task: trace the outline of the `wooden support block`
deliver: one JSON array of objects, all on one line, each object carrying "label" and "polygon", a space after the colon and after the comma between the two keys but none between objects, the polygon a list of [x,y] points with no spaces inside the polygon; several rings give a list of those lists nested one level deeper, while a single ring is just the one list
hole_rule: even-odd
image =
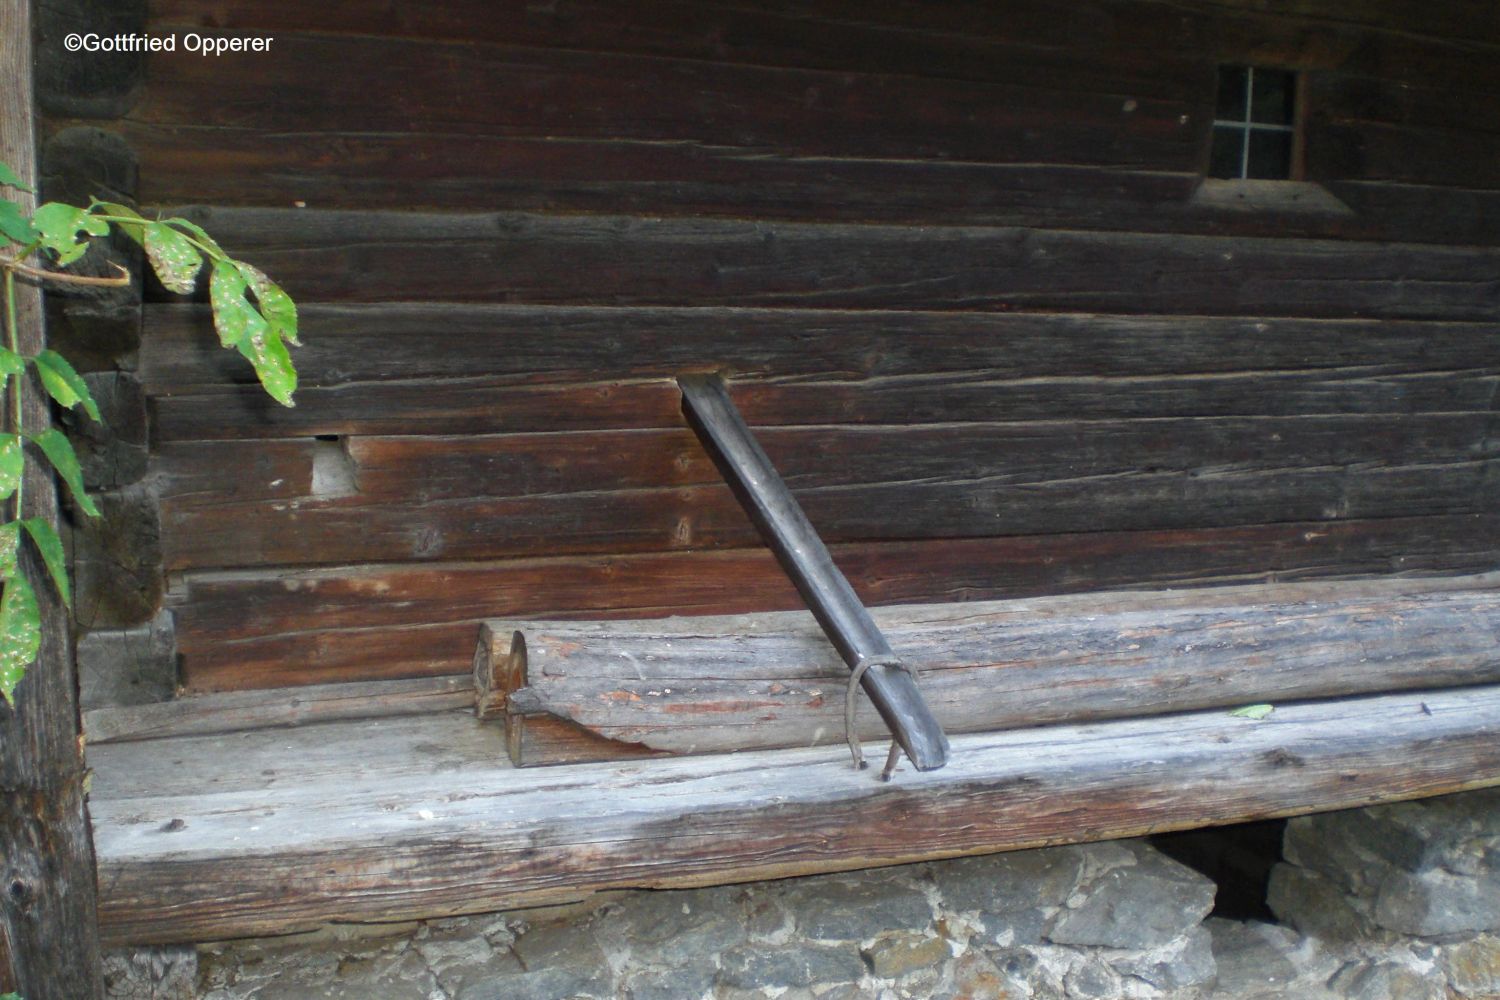
[{"label": "wooden support block", "polygon": [[[1459,578],[1300,583],[1159,592],[1119,592],[1026,600],[890,607],[873,612],[898,654],[921,670],[921,687],[949,732],[973,732],[1299,699],[1500,682],[1500,574]],[[681,754],[831,744],[844,740],[842,709],[847,670],[808,613],[785,612],[651,621],[491,623],[484,629],[475,669],[485,711],[505,714],[514,764],[521,766],[638,756],[644,748]],[[864,739],[886,736],[878,716],[862,701],[858,730]],[[578,728],[601,739],[584,741]]]},{"label": "wooden support block", "polygon": [[[434,748],[473,743],[484,726],[465,713],[445,713],[406,733],[405,745],[380,745],[395,727],[340,722],[285,732],[248,765],[243,743],[210,736],[155,742],[153,760],[190,757],[198,770],[177,785],[169,768],[155,793],[130,784],[141,769],[115,757],[139,756],[145,743],[94,747],[91,810],[98,853],[101,931],[109,945],[216,940],[256,934],[284,934],[338,920],[391,921],[475,913],[578,899],[600,889],[701,886],[1142,834],[1422,797],[1500,783],[1500,686],[1281,704],[1261,722],[1230,716],[1225,710],[954,737],[949,766],[884,784],[851,770],[843,748],[826,747],[520,770],[492,758],[434,766]],[[366,738],[345,746],[350,726]]]}]

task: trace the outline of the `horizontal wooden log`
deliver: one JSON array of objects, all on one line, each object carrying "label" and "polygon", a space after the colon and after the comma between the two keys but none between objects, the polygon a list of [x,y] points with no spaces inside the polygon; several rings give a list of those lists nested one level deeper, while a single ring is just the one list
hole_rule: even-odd
[{"label": "horizontal wooden log", "polygon": [[[236,75],[205,67],[199,53],[157,52],[148,57],[149,88],[128,117],[155,125],[280,128],[295,120],[300,128],[368,132],[424,131],[433,133],[629,139],[733,145],[779,153],[1130,165],[1161,169],[1191,169],[1205,122],[1193,117],[1189,95],[1160,86],[1130,88],[1130,80],[1084,67],[1070,76],[1065,55],[1061,73],[1020,83],[777,67],[505,45],[445,44],[402,39],[281,33],[272,47]],[[1207,93],[1212,81],[1200,74],[1197,91]]]},{"label": "horizontal wooden log", "polygon": [[[552,304],[760,306],[856,309],[1014,310],[1018,309],[1233,315],[1486,319],[1493,315],[1500,289],[1494,276],[1500,249],[1359,242],[1092,232],[968,226],[942,227],[745,222],[731,220],[316,211],[198,207],[180,210],[279,280],[298,300],[385,301],[424,299]],[[442,260],[442,282],[433,282],[432,260]]]},{"label": "horizontal wooden log", "polygon": [[[824,537],[838,541],[1210,527],[1272,522],[1472,513],[1490,509],[1485,491],[1498,462],[1487,413],[1363,417],[1211,418],[875,427],[767,428],[763,445]],[[687,430],[457,439],[352,439],[333,485],[322,491],[312,479],[245,475],[264,456],[253,441],[198,449],[184,445],[160,456],[164,561],[169,569],[479,559],[550,554],[716,548],[755,544],[757,536]],[[188,490],[176,488],[172,459],[188,460]],[[228,477],[222,490],[202,489],[205,478]],[[301,480],[310,492],[291,499],[284,492]]]},{"label": "horizontal wooden log", "polygon": [[[922,692],[946,732],[972,732],[1290,700],[1500,682],[1500,577],[1491,575],[1431,581],[1325,582],[1161,592],[1113,592],[1017,601],[896,606],[876,610],[874,619],[902,660],[920,671]],[[639,746],[678,753],[704,753],[841,743],[844,739],[842,693],[847,671],[815,622],[804,612],[612,622],[489,622],[482,631],[475,666],[479,717],[501,717],[514,729],[543,714],[564,720],[624,746],[596,748],[598,760],[637,754]],[[518,766],[575,762],[580,756],[571,743],[554,756],[544,740],[511,739],[512,761]],[[861,696],[860,738],[884,737],[883,724]]]},{"label": "horizontal wooden log", "polygon": [[[1370,804],[1486,786],[1500,781],[1500,690],[1475,688],[1284,705],[1262,723],[1231,717],[1222,711],[954,738],[952,764],[926,776],[901,773],[887,785],[850,770],[841,750],[822,748],[516,771],[490,760],[441,771],[432,760],[486,725],[429,722],[417,746],[344,739],[341,727],[318,727],[247,759],[241,748],[206,738],[95,747],[91,809],[98,852],[101,930],[109,945],[207,940],[295,931],[335,920],[384,921],[488,911],[572,899],[603,889],[707,885],[1106,838]],[[112,790],[110,754],[135,748],[154,750],[151,764],[182,758],[203,768],[186,790],[122,796]]]},{"label": "horizontal wooden log", "polygon": [[[490,618],[634,618],[800,609],[801,602],[767,550],[752,549],[464,563],[415,564],[188,574],[170,592],[184,681],[190,690],[205,691],[467,672],[480,622]],[[1162,587],[1406,573],[1476,573],[1500,566],[1500,518],[1490,515],[1280,524],[1165,532],[1095,532],[1058,536],[835,545],[834,557],[868,605],[993,599],[1144,586]]]},{"label": "horizontal wooden log", "polygon": [[378,681],[302,686],[291,692],[283,689],[190,696],[153,704],[101,708],[83,712],[83,728],[89,745],[297,726],[348,719],[374,719],[438,712],[471,707],[476,696],[469,678],[446,676],[410,680]]},{"label": "horizontal wooden log", "polygon": [[318,434],[450,434],[682,426],[673,374],[717,370],[734,380],[736,400],[754,425],[810,424],[1457,411],[1487,409],[1500,369],[1500,352],[1483,323],[1046,314],[858,313],[814,310],[587,308],[405,304],[303,307],[297,408],[268,403],[243,360],[220,349],[206,308],[180,304],[148,306],[140,372],[155,407],[153,432],[160,441]]}]

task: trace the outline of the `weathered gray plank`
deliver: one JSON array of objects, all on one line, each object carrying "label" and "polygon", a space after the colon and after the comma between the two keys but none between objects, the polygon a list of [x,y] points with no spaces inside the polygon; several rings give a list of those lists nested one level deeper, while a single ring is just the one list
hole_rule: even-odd
[{"label": "weathered gray plank", "polygon": [[[874,611],[877,623],[904,661],[921,670],[921,689],[947,732],[971,732],[1285,700],[1500,682],[1500,575],[1444,579],[1302,583],[1160,592],[1131,591],[1009,601],[887,607]],[[543,712],[623,743],[683,754],[840,743],[843,739],[843,692],[847,671],[810,615],[785,613],[619,622],[490,622],[481,636],[476,672],[480,717],[503,714],[514,727]],[[518,757],[512,740],[513,762],[523,766],[576,761],[576,747],[554,758],[543,741],[532,740]],[[886,735],[879,719],[862,696],[859,732],[864,739]],[[592,759],[611,759],[608,744]]]},{"label": "weathered gray plank", "polygon": [[[890,785],[849,769],[843,750],[822,748],[516,771],[503,764],[472,768],[452,779],[434,773],[419,755],[407,773],[360,777],[368,748],[351,755],[347,771],[310,784],[296,779],[306,742],[285,747],[277,788],[116,799],[108,781],[94,781],[94,811],[105,937],[110,943],[186,941],[292,931],[335,919],[384,920],[474,912],[574,898],[605,888],[703,885],[1113,837],[1438,794],[1500,783],[1500,690],[1490,687],[1281,706],[1262,723],[1213,712],[955,738],[951,765],[925,776],[902,771]],[[244,769],[232,752],[217,757],[226,772]],[[95,758],[149,743],[96,747]],[[327,735],[309,727],[300,738],[328,744]]]},{"label": "weathered gray plank", "polygon": [[102,708],[82,713],[87,742],[95,744],[306,725],[333,720],[382,718],[466,708],[474,702],[474,690],[467,677],[442,676],[404,680],[356,682],[304,686],[296,688],[189,696],[154,704]]}]

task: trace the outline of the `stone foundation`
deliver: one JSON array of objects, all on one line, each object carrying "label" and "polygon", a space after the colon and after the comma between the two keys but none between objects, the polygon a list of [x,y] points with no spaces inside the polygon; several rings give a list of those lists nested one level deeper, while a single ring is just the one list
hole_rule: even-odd
[{"label": "stone foundation", "polygon": [[1443,1000],[1500,997],[1500,790],[1295,819],[1286,826],[1284,857],[1271,874],[1268,900],[1280,923],[1212,918],[1215,883],[1142,840],[1108,842],[729,887],[613,893],[576,906],[378,927],[336,927],[286,940],[236,942],[110,958],[110,996],[162,1000],[303,1000],[314,997],[395,1000],[558,1000],[575,997],[627,1000],[893,1000],[911,998],[953,1000],[1230,997],[1251,1000]]}]

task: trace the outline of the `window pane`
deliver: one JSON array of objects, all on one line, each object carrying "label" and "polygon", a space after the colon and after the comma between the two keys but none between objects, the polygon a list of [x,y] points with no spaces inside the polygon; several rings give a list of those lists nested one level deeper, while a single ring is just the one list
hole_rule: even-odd
[{"label": "window pane", "polygon": [[1213,132],[1209,177],[1235,179],[1242,177],[1242,159],[1244,130],[1240,128],[1215,126]]},{"label": "window pane", "polygon": [[1260,179],[1286,179],[1290,177],[1292,134],[1282,131],[1251,130],[1250,138],[1248,177]]},{"label": "window pane", "polygon": [[1218,70],[1218,88],[1215,115],[1216,119],[1241,121],[1245,119],[1246,105],[1246,91],[1248,79],[1248,68],[1241,66],[1220,66]]},{"label": "window pane", "polygon": [[1294,78],[1291,72],[1257,69],[1253,75],[1252,121],[1269,124],[1292,124],[1294,111]]}]

